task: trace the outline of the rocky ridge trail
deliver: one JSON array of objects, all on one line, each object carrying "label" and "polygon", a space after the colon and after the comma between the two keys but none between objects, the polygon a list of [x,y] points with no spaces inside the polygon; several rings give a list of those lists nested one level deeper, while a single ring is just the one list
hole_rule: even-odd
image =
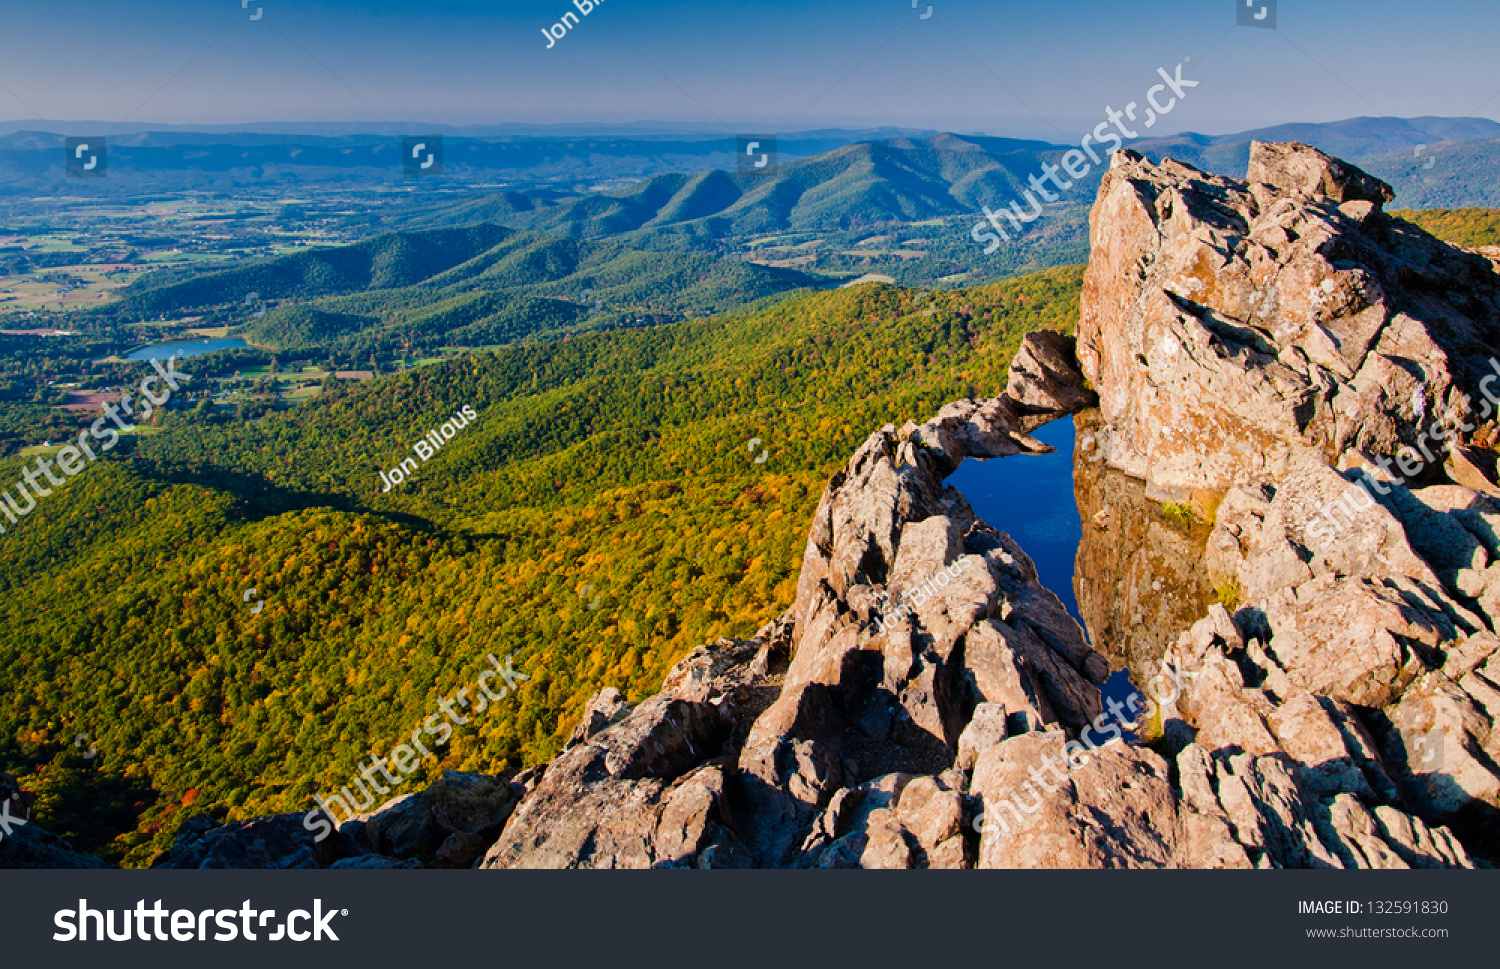
[{"label": "rocky ridge trail", "polygon": [[[1248,183],[1119,151],[1096,200],[1078,342],[1046,331],[1026,336],[1003,397],[949,403],[930,422],[876,430],[827,486],[810,529],[795,605],[751,639],[703,645],[674,667],[658,694],[634,704],[608,688],[595,696],[565,749],[550,763],[504,779],[450,773],[430,789],[394,800],[315,845],[296,814],[219,826],[196,818],[157,864],[168,867],[1260,867],[1474,867],[1497,857],[1495,814],[1500,800],[1500,490],[1493,484],[1495,423],[1468,424],[1500,335],[1496,255],[1453,248],[1380,211],[1391,191],[1369,175],[1302,145],[1253,145]],[[1144,482],[1148,495],[1197,504],[1207,545],[1174,544],[1182,574],[1209,575],[1226,594],[1204,609],[1155,612],[1166,652],[1139,657],[1137,683],[1170,669],[1185,687],[1147,728],[1149,743],[1105,743],[1069,763],[1080,739],[1099,735],[1106,663],[1012,539],[985,524],[944,480],[963,461],[1047,450],[1028,434],[1044,422],[1091,404],[1088,462]],[[1380,463],[1440,420],[1457,438],[1453,457],[1400,484]],[[1095,599],[1126,589],[1143,603],[1154,578],[1123,554],[1090,559]],[[1089,505],[1090,542],[1118,543],[1142,504]],[[1344,514],[1334,543],[1310,538],[1312,520],[1351,490],[1374,496]]]}]

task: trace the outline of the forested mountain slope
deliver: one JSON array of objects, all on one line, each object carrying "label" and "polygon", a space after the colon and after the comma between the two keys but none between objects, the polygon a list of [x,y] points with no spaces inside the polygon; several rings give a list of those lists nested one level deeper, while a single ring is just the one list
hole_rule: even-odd
[{"label": "forested mountain slope", "polygon": [[[709,255],[646,251],[619,241],[596,242],[481,224],[462,228],[390,233],[352,245],[317,249],[221,270],[153,275],[128,288],[121,303],[101,313],[126,318],[203,312],[208,323],[244,324],[234,332],[255,344],[279,351],[335,350],[357,356],[406,350],[430,351],[442,346],[493,346],[571,331],[635,325],[727,311],[769,296],[818,285],[820,281],[794,270],[761,266]],[[254,316],[244,302],[251,295],[270,311]]]},{"label": "forested mountain slope", "polygon": [[[920,417],[953,398],[997,393],[1022,332],[1074,325],[1081,270],[1069,267],[986,288],[931,295],[878,285],[804,296],[758,312],[506,348],[339,390],[296,410],[229,428],[179,413],[122,459],[103,460],[1,537],[0,763],[42,794],[37,812],[78,847],[142,865],[168,842],[187,811],[234,817],[300,809],[435,712],[438,699],[473,681],[486,654],[509,655],[534,678],[524,692],[456,733],[426,780],[443,768],[498,770],[548,759],[594,690],[611,684],[636,697],[653,691],[670,664],[701,641],[750,633],[791,602],[809,515],[830,470],[878,425]],[[412,477],[386,494],[379,476],[412,455],[411,445],[468,404],[479,415]]]}]

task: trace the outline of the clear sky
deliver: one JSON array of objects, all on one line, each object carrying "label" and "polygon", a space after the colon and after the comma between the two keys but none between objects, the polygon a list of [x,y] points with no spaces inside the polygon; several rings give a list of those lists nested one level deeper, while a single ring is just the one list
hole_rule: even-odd
[{"label": "clear sky", "polygon": [[1325,121],[1361,115],[1500,116],[1500,5],[1469,0],[1279,0],[1277,31],[1235,26],[1235,0],[1075,0],[1051,3],[981,0],[900,0],[602,0],[549,49],[542,31],[576,9],[569,0],[366,0],[0,0],[0,118],[219,124],[276,121],[388,122],[421,121],[456,124],[670,121],[772,129],[828,125],[896,125],[1071,141],[1102,118],[1105,105],[1142,99],[1157,71],[1191,57],[1183,76],[1202,82],[1157,130],[1222,133],[1287,121]]}]

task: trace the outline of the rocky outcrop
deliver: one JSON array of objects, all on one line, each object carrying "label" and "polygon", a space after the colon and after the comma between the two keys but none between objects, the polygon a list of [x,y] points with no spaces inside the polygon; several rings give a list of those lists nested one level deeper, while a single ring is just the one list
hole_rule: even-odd
[{"label": "rocky outcrop", "polygon": [[448,771],[426,790],[391,800],[371,814],[360,816],[340,827],[341,836],[353,842],[362,855],[347,866],[369,867],[362,859],[367,854],[423,867],[450,868],[471,868],[497,838],[524,790],[502,778]]},{"label": "rocky outcrop", "polygon": [[206,815],[196,815],[183,823],[171,848],[153,860],[152,868],[196,869],[305,868],[472,868],[499,835],[525,788],[502,777],[446,771],[440,779],[423,791],[391,799],[368,814],[359,815],[341,825],[336,836],[319,841],[304,824],[304,814],[279,815],[221,824]]},{"label": "rocky outcrop", "polygon": [[[1311,867],[1469,865],[1474,852],[1494,858],[1497,805],[1500,805],[1500,508],[1483,492],[1481,471],[1445,478],[1445,469],[1493,460],[1488,343],[1500,334],[1495,268],[1489,258],[1444,244],[1382,215],[1388,188],[1351,166],[1299,145],[1255,145],[1247,184],[1123,155],[1100,189],[1079,354],[1100,389],[1103,461],[1144,480],[1161,497],[1192,496],[1211,524],[1199,569],[1230,607],[1216,606],[1173,638],[1163,661],[1190,682],[1159,735],[1174,754],[1182,793],[1176,828],[1157,817],[1148,828],[1181,835],[1184,817],[1203,829],[1205,816],[1229,825],[1210,840],[1177,842],[1187,862]],[[1454,446],[1446,463],[1432,451]]]},{"label": "rocky outcrop", "polygon": [[1011,364],[1006,395],[1023,405],[1047,413],[1070,413],[1097,404],[1097,396],[1077,379],[1076,341],[1073,337],[1049,330],[1027,332]]},{"label": "rocky outcrop", "polygon": [[1213,176],[1169,160],[1155,166],[1131,151],[1116,152],[1092,212],[1090,258],[1080,316],[1078,358],[1098,393],[1108,433],[1101,442],[1107,464],[1145,481],[1157,496],[1183,500],[1223,491],[1246,471],[1275,477],[1298,448],[1314,449],[1331,463],[1349,449],[1389,456],[1436,424],[1457,427],[1458,415],[1475,408],[1493,346],[1500,345],[1500,281],[1494,257],[1456,248],[1381,212],[1392,190],[1359,170],[1304,146],[1253,143],[1247,182]]},{"label": "rocky outcrop", "polygon": [[481,867],[609,867],[638,868],[687,865],[704,855],[719,859],[725,867],[749,861],[732,832],[725,829],[723,808],[725,765],[721,759],[703,762],[722,750],[730,725],[715,706],[661,694],[641,704],[614,726],[569,749],[549,764],[527,795],[515,819],[486,854]]},{"label": "rocky outcrop", "polygon": [[[943,480],[965,459],[1043,451],[1029,430],[1092,399],[1065,340],[1043,334],[1026,340],[1003,398],[949,404],[930,423],[874,433],[828,486],[813,520],[795,603],[772,640],[715,646],[670,676],[671,689],[631,710],[615,695],[596,697],[571,749],[548,767],[484,862],[487,866],[1112,867],[1469,867],[1494,798],[1494,638],[1487,602],[1500,521],[1486,498],[1457,484],[1394,488],[1335,546],[1310,548],[1306,515],[1384,466],[1376,458],[1414,438],[1426,418],[1475,401],[1480,343],[1492,325],[1493,265],[1382,217],[1389,190],[1358,170],[1299,146],[1256,146],[1249,185],[1122,153],[1100,192],[1078,353],[1100,399],[1099,416],[1081,420],[1093,460],[1080,461],[1080,500],[1086,510],[1079,599],[1106,635],[1122,632],[1116,653],[1145,682],[1174,684],[1143,725],[1149,744],[1123,743],[1119,726],[1141,710],[1100,703],[1108,669],[1011,539],[985,525]],[[790,656],[779,683],[751,665],[784,638]],[[1177,497],[1196,510],[1161,515],[1151,497]],[[721,699],[761,685],[769,705]]]},{"label": "rocky outcrop", "polygon": [[282,815],[257,818],[221,825],[207,815],[196,815],[183,823],[171,848],[152,861],[152,868],[181,869],[299,869],[328,867],[348,852],[336,837],[318,843],[302,823],[303,815]]},{"label": "rocky outcrop", "polygon": [[1109,670],[1056,597],[1039,584],[1033,563],[1009,537],[987,526],[943,479],[967,457],[995,457],[1050,450],[1028,431],[1059,414],[1049,403],[1090,400],[1066,341],[1034,336],[1026,342],[1030,370],[1012,373],[1013,396],[952,403],[927,424],[884,428],[871,436],[827,487],[814,517],[794,607],[752,641],[718,643],[691,654],[670,673],[661,693],[633,707],[611,690],[592,699],[568,749],[538,774],[483,867],[964,867],[973,865],[978,839],[969,824],[977,808],[964,771],[953,766],[1010,735],[1023,736],[1048,724],[1076,731],[1101,715],[1099,687]]}]

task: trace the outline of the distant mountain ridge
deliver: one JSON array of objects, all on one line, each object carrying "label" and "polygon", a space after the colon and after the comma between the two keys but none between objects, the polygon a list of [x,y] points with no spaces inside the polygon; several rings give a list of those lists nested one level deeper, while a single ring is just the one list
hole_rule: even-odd
[{"label": "distant mountain ridge", "polygon": [[[531,184],[556,179],[632,179],[674,171],[697,171],[734,164],[738,146],[734,134],[623,127],[544,135],[523,130],[402,126],[383,133],[364,131],[338,133],[319,126],[289,131],[136,129],[113,134],[108,124],[90,128],[72,123],[63,127],[70,135],[106,137],[110,176],[84,184],[66,178],[63,166],[64,135],[30,126],[0,127],[0,195],[48,194],[64,187],[106,195],[237,188],[255,189],[300,188],[313,183],[369,189],[402,184],[401,136],[437,134],[444,138],[446,177],[427,184],[446,185],[518,180]],[[783,158],[819,155],[851,143],[901,136],[905,128],[825,129],[783,133],[776,142]]]},{"label": "distant mountain ridge", "polygon": [[[463,320],[461,345],[483,345],[607,322],[651,321],[725,310],[772,294],[870,272],[885,273],[909,285],[930,285],[958,277],[972,283],[1087,259],[1086,217],[1102,171],[1078,180],[1011,244],[986,257],[968,231],[983,209],[1019,197],[1044,162],[1056,163],[1068,148],[1046,142],[940,134],[849,144],[806,158],[784,160],[767,171],[677,171],[648,177],[618,192],[572,195],[554,188],[518,188],[478,194],[451,192],[413,199],[371,219],[386,232],[338,255],[322,250],[206,273],[157,275],[125,291],[126,310],[150,316],[232,303],[252,291],[269,300],[320,300],[318,306],[291,316],[278,309],[246,334],[277,346],[305,346],[328,338],[391,341],[398,294],[406,303],[400,319]],[[1291,138],[1338,147],[1395,186],[1401,207],[1500,206],[1500,124],[1485,119],[1355,119],[1324,125],[1289,125],[1226,136],[1179,135],[1132,144],[1153,160],[1169,156],[1204,169],[1244,175],[1251,139]],[[823,244],[833,259],[805,268],[795,258],[803,241]],[[859,247],[875,235],[885,238],[884,250],[864,258]],[[585,301],[584,290],[593,290],[615,316],[602,315]],[[757,248],[757,238],[775,241],[779,252]],[[619,277],[627,266],[641,278],[629,284]],[[546,152],[546,146],[518,145],[514,151]],[[378,289],[387,298],[353,297]],[[489,291],[483,302],[462,294]],[[360,319],[371,331],[356,338]]]},{"label": "distant mountain ridge", "polygon": [[[391,352],[395,346],[427,351],[443,346],[497,346],[535,337],[708,315],[795,290],[818,287],[821,282],[800,272],[693,253],[641,251],[620,240],[593,241],[482,224],[465,227],[388,233],[352,245],[314,249],[224,269],[156,274],[123,289],[121,303],[100,310],[126,317],[205,313],[211,321],[246,325],[236,332],[257,345],[286,350],[318,348]],[[243,301],[252,294],[259,300],[285,304],[246,322]]]},{"label": "distant mountain ridge", "polygon": [[1224,155],[1232,162],[1224,169],[1213,167],[1208,170],[1243,173],[1248,165],[1250,141],[1273,142],[1300,142],[1337,156],[1352,159],[1365,159],[1410,150],[1416,146],[1452,141],[1480,141],[1500,139],[1500,123],[1484,118],[1419,117],[1410,119],[1359,117],[1336,122],[1320,123],[1288,123],[1219,137],[1189,134],[1133,143],[1131,147],[1149,157],[1166,154],[1199,167],[1199,158],[1207,165],[1217,164]]},{"label": "distant mountain ridge", "polygon": [[[445,175],[431,185],[449,187],[512,180],[530,198],[541,183],[558,180],[671,179],[668,202],[687,186],[697,207],[656,211],[640,186],[612,195],[574,199],[581,212],[532,217],[516,227],[615,231],[615,221],[637,228],[689,223],[733,207],[754,179],[775,187],[751,200],[769,197],[768,219],[729,211],[730,226],[776,224],[778,210],[787,209],[785,223],[828,225],[855,214],[878,221],[904,218],[915,211],[952,214],[969,211],[1074,146],[1041,141],[884,128],[810,130],[780,134],[776,146],[783,164],[772,174],[735,172],[737,150],[734,135],[659,124],[612,126],[420,126],[401,124],[382,134],[350,125],[275,125],[270,132],[239,126],[184,129],[134,127],[108,136],[110,176],[84,185],[90,192],[111,195],[183,190],[305,188],[315,184],[365,189],[402,184],[399,138],[404,134],[441,134],[445,139]],[[1357,162],[1411,152],[1416,146],[1463,142],[1487,161],[1500,158],[1500,123],[1480,118],[1361,118],[1323,123],[1291,123],[1226,135],[1182,134],[1128,143],[1153,160],[1166,155],[1209,170],[1243,174],[1251,141],[1300,141]],[[0,196],[79,189],[79,181],[64,179],[61,134],[18,123],[0,125]],[[1434,204],[1476,204],[1486,180],[1466,179],[1448,186]],[[901,152],[908,154],[907,166],[881,167],[869,180],[870,192],[849,192],[861,167]],[[622,199],[620,216],[595,224],[612,204],[596,198]],[[828,200],[801,197],[826,180]],[[1097,186],[1097,176],[1071,192],[1086,199]],[[78,134],[99,133],[70,122],[62,127]],[[730,177],[705,180],[715,170]]]},{"label": "distant mountain ridge", "polygon": [[[409,196],[360,211],[358,232],[383,252],[354,248],[335,256],[325,250],[204,273],[190,270],[155,275],[124,292],[127,311],[153,315],[230,304],[252,292],[271,300],[343,299],[375,289],[391,294],[421,283],[404,318],[412,319],[462,292],[425,282],[503,243],[528,252],[538,265],[573,265],[566,273],[519,274],[496,289],[528,286],[527,301],[491,301],[500,317],[471,334],[498,343],[610,319],[582,303],[584,290],[597,290],[620,324],[716,312],[789,290],[877,272],[907,285],[969,285],[1087,259],[1086,218],[1103,169],[1079,179],[1008,245],[987,256],[970,235],[985,208],[1020,198],[1044,163],[1057,164],[1069,147],[1031,140],[941,134],[848,143],[759,171],[707,167],[712,155],[676,155],[674,151],[708,151],[715,142],[574,139],[450,142],[446,159],[459,180],[431,179]],[[1399,207],[1450,208],[1500,205],[1500,125],[1488,119],[1358,118],[1326,124],[1290,124],[1227,136],[1177,135],[1130,144],[1153,161],[1169,156],[1203,169],[1243,176],[1252,140],[1296,139],[1350,158],[1395,186]],[[111,150],[111,178],[132,159],[163,158],[181,169],[221,162],[226,184],[240,177],[239,165],[258,164],[266,187],[327,162],[350,185],[361,184],[378,160],[386,175],[395,164],[388,145],[367,135],[261,144],[268,136],[241,133],[242,146],[195,146],[206,135],[191,132],[164,148],[148,133]],[[684,164],[612,192],[581,192],[575,184],[529,182],[483,192],[463,189],[463,173],[506,159],[520,170],[558,172],[576,165],[597,175],[618,166]],[[353,317],[394,325],[394,303],[318,306],[328,319],[306,314],[267,339],[301,346],[313,331],[354,329]],[[55,162],[44,152],[17,149],[31,134],[0,137],[0,194],[18,184],[5,173],[9,158],[44,167]],[[612,265],[641,273],[641,283],[598,285],[588,273]],[[497,227],[608,246],[603,250],[506,236]],[[422,249],[424,237],[401,235],[476,228],[466,234],[431,237],[440,251]],[[497,283],[486,269],[464,286],[477,290]],[[686,262],[673,266],[666,253],[692,254]]]},{"label": "distant mountain ridge", "polygon": [[[400,215],[404,225],[418,227],[462,224],[480,216],[518,227],[593,238],[623,234],[669,246],[793,229],[834,230],[973,214],[1016,196],[1043,162],[1054,162],[1071,147],[1036,141],[942,135],[850,144],[816,156],[786,161],[768,173],[718,170],[657,175],[620,191],[568,199],[522,190],[419,206]],[[1500,124],[1486,119],[1417,118],[1407,119],[1358,118],[1327,124],[1291,124],[1226,136],[1181,135],[1132,142],[1130,147],[1155,160],[1168,156],[1204,169],[1243,175],[1252,141],[1297,140],[1358,161],[1376,159],[1371,169],[1392,181],[1403,204],[1457,206],[1487,204],[1495,192],[1491,175],[1500,165]],[[1466,168],[1449,172],[1441,190],[1428,185],[1422,158],[1413,165],[1400,165],[1417,146],[1466,160]],[[1103,173],[1097,171],[1082,179],[1055,205],[1054,214],[1079,223]]]},{"label": "distant mountain ridge", "polygon": [[[462,199],[419,202],[389,215],[391,228],[424,228],[465,224],[482,219],[521,228],[591,239],[618,237],[650,249],[736,251],[743,257],[784,265],[758,248],[757,236],[775,244],[784,260],[796,256],[802,243],[824,246],[815,270],[879,272],[909,285],[930,285],[960,278],[970,284],[1087,259],[1086,215],[1104,171],[1095,169],[1045,207],[1045,215],[994,254],[984,254],[969,232],[987,206],[999,207],[1022,196],[1044,163],[1058,164],[1069,147],[1044,142],[941,134],[847,145],[821,155],[785,161],[767,172],[717,170],[656,175],[617,191],[569,198],[554,191],[518,189]],[[1393,184],[1404,208],[1500,206],[1500,124],[1484,119],[1417,118],[1410,119],[1358,118],[1329,124],[1291,124],[1221,137],[1189,134],[1133,142],[1131,148],[1156,161],[1169,156],[1202,169],[1244,176],[1252,140],[1295,139],[1352,159]],[[859,259],[863,238],[886,233],[885,251]],[[918,252],[892,252],[907,235],[919,235]]]}]

